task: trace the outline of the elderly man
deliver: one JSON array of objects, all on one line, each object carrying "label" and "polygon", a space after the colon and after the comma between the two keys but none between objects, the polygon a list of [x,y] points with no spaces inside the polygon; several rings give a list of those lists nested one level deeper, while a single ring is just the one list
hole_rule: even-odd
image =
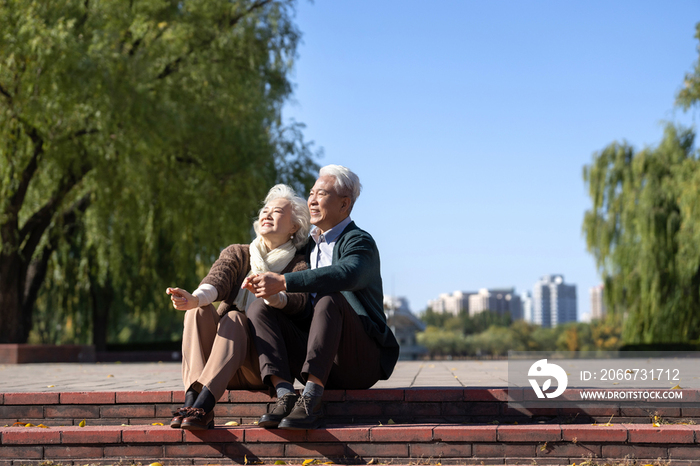
[{"label": "elderly man", "polygon": [[[387,325],[384,312],[379,252],[373,238],[355,225],[349,216],[361,189],[359,178],[346,167],[330,165],[322,168],[308,198],[313,228],[305,253],[309,270],[283,274],[267,273],[249,277],[243,285],[260,297],[266,298],[282,291],[311,293],[305,320],[294,319],[258,300],[253,303],[247,313],[259,358],[262,381],[276,388],[278,399],[274,408],[260,419],[259,426],[289,429],[315,429],[321,424],[321,398],[325,387],[337,389],[365,389],[390,376],[398,358],[399,346],[391,330]],[[302,395],[297,398],[291,385],[295,377],[306,384]]]}]

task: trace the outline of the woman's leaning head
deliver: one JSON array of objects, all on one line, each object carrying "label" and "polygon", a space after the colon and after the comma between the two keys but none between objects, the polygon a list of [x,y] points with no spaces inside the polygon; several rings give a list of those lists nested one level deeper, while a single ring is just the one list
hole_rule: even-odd
[{"label": "woman's leaning head", "polygon": [[293,245],[297,248],[302,247],[307,241],[310,228],[310,215],[306,200],[297,195],[291,187],[283,184],[279,184],[272,187],[265,198],[263,207],[259,212],[258,218],[254,223],[254,229],[257,236],[262,236],[268,246],[277,247],[291,238]]}]

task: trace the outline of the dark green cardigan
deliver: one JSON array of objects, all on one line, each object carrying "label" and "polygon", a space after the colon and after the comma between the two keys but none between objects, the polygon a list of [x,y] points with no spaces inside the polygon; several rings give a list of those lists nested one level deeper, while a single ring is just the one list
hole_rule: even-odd
[{"label": "dark green cardigan", "polygon": [[[334,246],[331,265],[311,270],[306,270],[284,274],[288,292],[310,292],[323,294],[341,292],[356,313],[360,316],[366,331],[381,347],[381,359],[382,379],[388,379],[392,372],[399,356],[399,345],[393,333],[386,323],[386,318],[383,308],[383,292],[380,271],[380,257],[376,244],[370,234],[358,228],[352,221],[338,237]],[[315,244],[311,239],[304,250],[307,263],[310,263],[310,256]]]}]

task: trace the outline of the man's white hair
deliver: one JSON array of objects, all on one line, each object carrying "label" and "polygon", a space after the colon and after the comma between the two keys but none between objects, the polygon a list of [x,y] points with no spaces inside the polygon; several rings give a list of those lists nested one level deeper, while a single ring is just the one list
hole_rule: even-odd
[{"label": "man's white hair", "polygon": [[[299,227],[292,237],[293,245],[298,249],[305,245],[308,240],[310,228],[310,212],[306,200],[301,197],[290,187],[284,184],[277,184],[270,189],[258,214],[258,217],[264,207],[272,201],[279,198],[287,199],[291,203],[293,223]],[[256,235],[260,235],[260,230],[259,222],[255,221],[253,225]]]},{"label": "man's white hair", "polygon": [[356,174],[346,167],[338,165],[328,165],[321,168],[319,172],[319,176],[333,176],[335,179],[334,187],[338,195],[350,197],[351,201],[349,212],[351,212],[355,202],[359,196],[362,188],[359,178]]}]

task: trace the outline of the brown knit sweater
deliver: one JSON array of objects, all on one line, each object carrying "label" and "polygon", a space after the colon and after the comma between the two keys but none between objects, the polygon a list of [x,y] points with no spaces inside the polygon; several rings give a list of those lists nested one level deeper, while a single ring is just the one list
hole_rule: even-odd
[{"label": "brown knit sweater", "polygon": [[[221,302],[216,312],[221,316],[232,310],[238,310],[234,303],[244,279],[250,271],[250,258],[249,245],[234,244],[229,246],[222,251],[219,257],[212,266],[209,272],[199,285],[208,284],[214,286],[217,291],[217,299]],[[309,293],[288,293],[288,304],[280,310],[287,314],[297,314],[305,309]],[[297,254],[281,273],[287,273],[305,270],[307,266],[303,254]]]}]

